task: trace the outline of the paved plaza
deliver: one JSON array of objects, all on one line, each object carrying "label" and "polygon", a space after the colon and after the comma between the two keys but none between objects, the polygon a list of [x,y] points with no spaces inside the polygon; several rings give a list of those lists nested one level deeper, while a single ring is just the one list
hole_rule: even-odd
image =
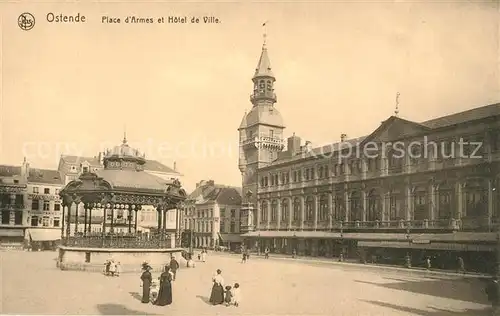
[{"label": "paved plaza", "polygon": [[[159,307],[139,302],[140,280],[138,274],[124,274],[117,278],[106,277],[98,273],[73,271],[59,271],[55,265],[56,252],[13,252],[0,252],[2,280],[1,314],[37,314],[158,315],[381,315],[419,315],[423,316],[454,315],[485,315],[488,308],[481,281],[456,277],[411,275],[404,271],[387,271],[335,264],[307,263],[290,260],[252,258],[245,264],[241,264],[239,256],[210,254],[206,263],[198,263],[195,269],[181,268],[173,285],[173,306]],[[243,300],[241,307],[210,306],[207,302],[211,287],[211,276],[218,267],[222,270],[226,283],[240,282]]]}]

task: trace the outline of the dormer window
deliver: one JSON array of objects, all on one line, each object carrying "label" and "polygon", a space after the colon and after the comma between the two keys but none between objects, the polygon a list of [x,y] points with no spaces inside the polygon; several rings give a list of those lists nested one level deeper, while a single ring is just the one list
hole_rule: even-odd
[{"label": "dormer window", "polygon": [[81,168],[83,169],[83,173],[85,173],[89,172],[89,168],[85,166],[86,167]]}]

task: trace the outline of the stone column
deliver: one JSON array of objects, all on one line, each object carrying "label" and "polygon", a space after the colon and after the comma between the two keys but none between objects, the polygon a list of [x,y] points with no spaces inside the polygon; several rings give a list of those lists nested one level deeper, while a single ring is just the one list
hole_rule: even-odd
[{"label": "stone column", "polygon": [[367,220],[367,196],[366,191],[364,188],[361,192],[361,201],[362,213],[361,220],[364,222],[368,221]]},{"label": "stone column", "polygon": [[269,230],[270,228],[271,216],[272,204],[272,200],[269,200],[267,204],[267,208],[266,213],[267,211],[266,229]]},{"label": "stone column", "polygon": [[432,222],[431,225],[432,226],[435,224],[431,221],[434,221],[436,218],[436,213],[437,209],[436,204],[436,185],[433,183],[432,182],[429,186],[429,220]]},{"label": "stone column", "polygon": [[261,213],[262,209],[261,205],[261,201],[258,201],[258,199],[255,205],[256,217],[256,223],[255,228],[256,230],[260,230],[260,225],[262,218]]},{"label": "stone column", "polygon": [[389,221],[390,219],[390,218],[387,213],[388,208],[387,205],[389,202],[389,193],[387,192],[382,192],[380,196],[381,202],[381,221]]},{"label": "stone column", "polygon": [[88,229],[88,233],[91,233],[92,231],[92,213],[93,207],[92,205],[89,209],[89,220]]},{"label": "stone column", "polygon": [[332,193],[328,193],[328,215],[329,221],[328,226],[330,230],[333,229],[333,197]]},{"label": "stone column", "polygon": [[349,193],[346,187],[344,190],[343,196],[344,194],[344,201],[345,207],[344,220],[345,222],[349,222],[350,220],[350,204]]},{"label": "stone column", "polygon": [[288,230],[292,229],[293,210],[293,197],[290,197],[288,200],[289,205],[288,210]]},{"label": "stone column", "polygon": [[302,230],[304,229],[305,213],[305,201],[304,196],[301,196],[299,197],[300,201],[300,219],[299,217],[300,223],[300,230]]},{"label": "stone column", "polygon": [[276,206],[277,208],[277,224],[276,229],[279,230],[280,230],[281,226],[281,199],[279,198],[278,197]]},{"label": "stone column", "polygon": [[456,214],[453,214],[453,216],[456,220],[460,220],[462,218],[463,208],[463,184],[462,180],[458,180],[455,186],[456,198]]},{"label": "stone column", "polygon": [[318,222],[318,215],[319,203],[319,199],[318,195],[313,195],[313,208],[314,206],[313,213],[313,228],[315,232],[317,230]]},{"label": "stone column", "polygon": [[406,201],[406,214],[405,218],[407,221],[411,221],[413,218],[412,213],[413,201],[412,194],[412,189],[411,185],[407,184],[405,188],[406,194],[405,193]]},{"label": "stone column", "polygon": [[88,205],[86,204],[84,204],[84,221],[83,236],[85,237],[87,234],[87,224],[88,216],[87,218]]},{"label": "stone column", "polygon": [[[381,176],[386,176],[388,173],[388,158],[383,156],[382,156],[380,160],[380,164],[381,164],[380,168],[380,172]],[[385,154],[387,154],[386,152]]]},{"label": "stone column", "polygon": [[107,213],[107,207],[105,204],[103,207],[103,214],[102,231],[102,235],[103,237],[106,233],[106,229]]}]

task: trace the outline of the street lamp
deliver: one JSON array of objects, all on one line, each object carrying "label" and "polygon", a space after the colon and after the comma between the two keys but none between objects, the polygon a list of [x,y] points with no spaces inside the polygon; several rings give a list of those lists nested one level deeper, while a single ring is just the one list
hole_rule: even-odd
[{"label": "street lamp", "polygon": [[411,258],[409,252],[411,247],[410,230],[410,223],[408,222],[406,226],[406,237],[408,241],[408,248],[409,248],[405,257],[405,265],[407,268],[411,268]]}]

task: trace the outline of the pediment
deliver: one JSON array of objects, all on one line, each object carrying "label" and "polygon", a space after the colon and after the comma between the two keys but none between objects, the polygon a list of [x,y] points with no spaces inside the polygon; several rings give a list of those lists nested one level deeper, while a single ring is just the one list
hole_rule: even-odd
[{"label": "pediment", "polygon": [[399,140],[403,138],[421,134],[426,132],[430,130],[429,128],[417,123],[403,119],[393,116],[385,121],[371,134],[363,141],[363,143],[370,142],[385,142],[385,143]]}]

